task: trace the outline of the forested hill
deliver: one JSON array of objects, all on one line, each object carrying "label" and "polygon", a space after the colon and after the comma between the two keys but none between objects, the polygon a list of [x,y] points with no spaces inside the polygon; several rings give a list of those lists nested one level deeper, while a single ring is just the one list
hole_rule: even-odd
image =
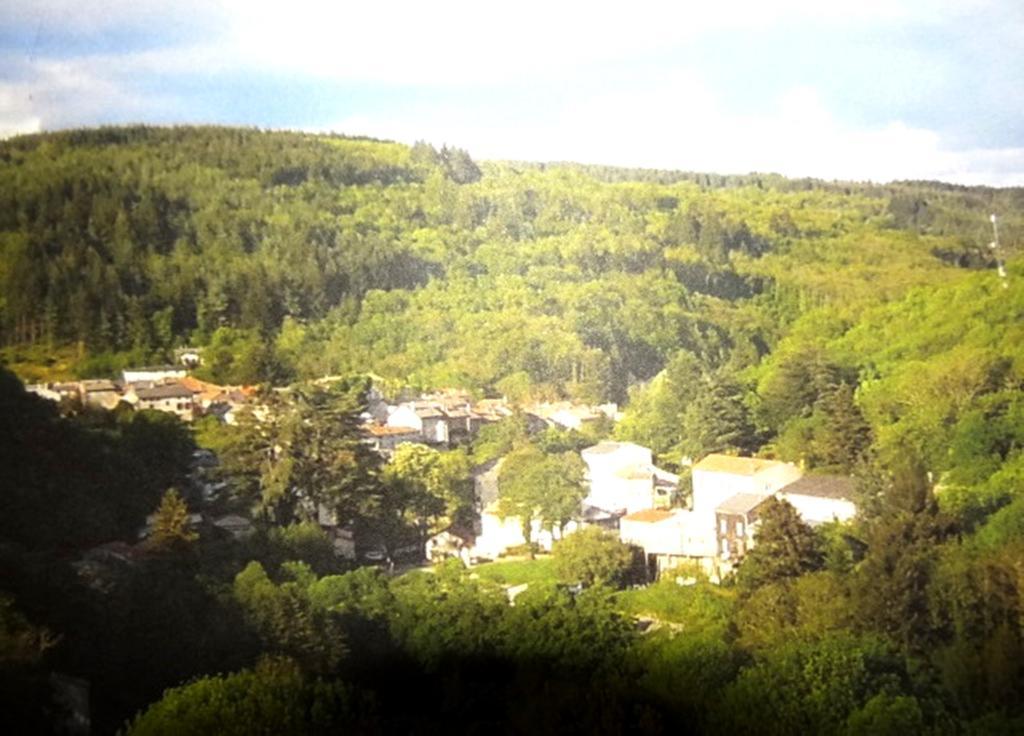
[{"label": "forested hill", "polygon": [[778,343],[798,317],[824,305],[846,318],[873,304],[900,298],[915,286],[937,287],[961,282],[974,269],[993,269],[989,212],[1001,214],[1004,244],[1015,245],[1021,229],[1024,191],[913,183],[871,185],[786,179],[775,175],[722,176],[560,164],[475,163],[463,150],[350,138],[242,129],[133,127],[22,136],[0,144],[0,322],[8,362],[33,377],[32,346],[73,346],[71,370],[81,375],[103,375],[128,362],[164,359],[179,344],[207,345],[207,371],[220,381],[282,381],[359,369],[420,386],[456,385],[506,394],[624,400],[630,385],[650,380],[682,349],[693,353],[707,371],[752,366]]}]

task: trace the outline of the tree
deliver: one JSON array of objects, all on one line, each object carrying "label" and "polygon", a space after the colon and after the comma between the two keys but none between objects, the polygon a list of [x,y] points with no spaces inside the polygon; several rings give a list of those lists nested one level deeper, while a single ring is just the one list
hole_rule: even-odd
[{"label": "tree", "polygon": [[813,445],[816,463],[820,466],[842,472],[849,473],[863,461],[871,441],[871,430],[854,400],[854,390],[847,382],[843,381],[822,395],[815,404],[815,413],[821,413],[821,422],[814,436]]},{"label": "tree", "polygon": [[158,736],[185,733],[239,735],[257,732],[296,736],[302,734],[347,732],[358,733],[375,733],[379,726],[376,710],[370,698],[356,689],[343,683],[317,680],[304,675],[294,662],[283,658],[266,658],[254,668],[226,675],[209,676],[167,691],[161,699],[136,716],[127,727],[129,736]]},{"label": "tree", "polygon": [[166,491],[156,512],[152,531],[148,543],[155,548],[167,549],[194,541],[198,536],[195,532],[190,530],[190,524],[188,507],[176,488],[171,488]]},{"label": "tree", "polygon": [[321,508],[336,514],[340,523],[380,512],[383,494],[377,475],[380,458],[362,442],[359,414],[363,406],[366,385],[364,380],[341,380],[327,387],[312,385],[295,386],[286,394],[269,397],[270,409],[267,421],[259,421],[250,416],[240,426],[241,431],[229,448],[228,463],[247,477],[250,491],[259,493],[256,504],[260,511],[281,523],[315,518]]},{"label": "tree", "polygon": [[382,480],[394,492],[404,498],[402,512],[408,512],[425,538],[445,529],[457,520],[461,520],[472,507],[473,493],[468,457],[460,450],[442,452],[417,443],[404,443],[397,447],[389,463],[382,472]]},{"label": "tree", "polygon": [[533,445],[528,445],[508,454],[499,474],[499,513],[503,518],[514,517],[520,520],[526,542],[531,543],[533,522],[538,520],[544,529],[561,531],[565,524],[579,514],[582,500],[586,494],[583,478],[583,462],[577,454],[546,455]]},{"label": "tree", "polygon": [[635,629],[630,619],[617,610],[613,597],[608,590],[590,589],[576,595],[562,587],[534,584],[516,598],[515,605],[508,610],[503,620],[499,636],[499,648],[505,656],[528,665],[592,675],[599,669],[620,669],[635,638]]},{"label": "tree", "polygon": [[736,380],[727,374],[718,373],[708,377],[707,383],[682,413],[682,439],[680,446],[683,454],[690,457],[700,457],[710,453],[728,451],[753,452],[761,445],[749,411],[744,402],[744,390]]},{"label": "tree", "polygon": [[477,181],[481,178],[482,172],[465,150],[452,147],[442,146],[439,156],[439,162],[451,180],[459,184],[465,184]]},{"label": "tree", "polygon": [[786,501],[771,497],[760,507],[758,516],[759,524],[754,534],[754,545],[742,562],[738,573],[740,585],[747,591],[752,591],[764,585],[801,575],[822,568],[824,559],[820,541],[811,527],[804,522],[794,507]]},{"label": "tree", "polygon": [[723,690],[715,708],[713,733],[806,734],[842,733],[847,719],[877,695],[891,692],[907,679],[904,663],[885,642],[869,636],[861,637],[839,631],[814,642],[794,640],[766,653],[752,665],[743,669],[737,678]]},{"label": "tree", "polygon": [[858,565],[853,581],[856,603],[862,623],[873,630],[883,632],[907,652],[918,653],[933,645],[938,632],[930,610],[929,589],[936,565],[936,547],[956,530],[953,522],[940,511],[925,472],[913,458],[908,458],[890,473],[877,470],[874,485],[880,490],[874,498],[867,497],[861,524],[867,545],[866,558]]},{"label": "tree", "polygon": [[347,652],[345,637],[339,622],[331,612],[313,604],[310,597],[310,590],[317,580],[309,567],[301,563],[285,563],[281,568],[286,580],[279,585],[275,585],[258,562],[252,562],[235,577],[233,588],[235,598],[241,606],[247,621],[270,651],[293,657],[310,671],[329,672],[334,670]]},{"label": "tree", "polygon": [[620,587],[626,583],[635,564],[636,556],[632,547],[619,541],[613,534],[597,527],[586,527],[555,543],[553,551],[554,566],[560,580],[569,584],[580,584],[586,587],[601,585]]}]

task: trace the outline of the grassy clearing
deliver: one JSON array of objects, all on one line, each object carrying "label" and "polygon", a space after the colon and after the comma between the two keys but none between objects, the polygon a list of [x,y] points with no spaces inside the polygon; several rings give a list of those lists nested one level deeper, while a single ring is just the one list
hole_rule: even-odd
[{"label": "grassy clearing", "polygon": [[539,557],[533,560],[512,560],[492,562],[473,567],[472,571],[484,579],[507,585],[518,585],[524,583],[553,583],[557,582],[552,557]]}]

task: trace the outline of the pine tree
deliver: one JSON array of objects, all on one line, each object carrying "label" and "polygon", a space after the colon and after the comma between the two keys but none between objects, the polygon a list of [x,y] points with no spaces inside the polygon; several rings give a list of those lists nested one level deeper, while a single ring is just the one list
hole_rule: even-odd
[{"label": "pine tree", "polygon": [[814,439],[814,449],[819,465],[848,473],[862,461],[871,441],[871,429],[855,402],[853,388],[844,381],[821,397],[816,404],[816,412],[821,414],[821,423]]},{"label": "pine tree", "polygon": [[744,560],[739,571],[739,584],[748,592],[765,585],[820,569],[824,566],[824,557],[820,541],[813,529],[803,521],[794,507],[786,501],[771,497],[760,507],[758,528],[754,536],[754,545]]},{"label": "pine tree", "polygon": [[166,548],[189,543],[195,540],[198,535],[189,529],[189,514],[187,506],[176,488],[172,487],[165,492],[156,513],[152,531],[149,541],[153,547]]}]

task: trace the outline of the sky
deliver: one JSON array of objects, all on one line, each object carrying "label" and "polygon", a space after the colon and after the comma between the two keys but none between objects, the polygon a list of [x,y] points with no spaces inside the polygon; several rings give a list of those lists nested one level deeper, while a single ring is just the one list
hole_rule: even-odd
[{"label": "sky", "polygon": [[556,0],[399,2],[190,0],[0,0],[0,137],[45,130],[123,123],[179,124],[210,123],[350,134],[463,147],[476,159],[560,161],[722,173],[775,172],[789,176],[855,180],[926,179],[997,186],[1024,186],[1024,0],[751,0],[564,2]]}]

